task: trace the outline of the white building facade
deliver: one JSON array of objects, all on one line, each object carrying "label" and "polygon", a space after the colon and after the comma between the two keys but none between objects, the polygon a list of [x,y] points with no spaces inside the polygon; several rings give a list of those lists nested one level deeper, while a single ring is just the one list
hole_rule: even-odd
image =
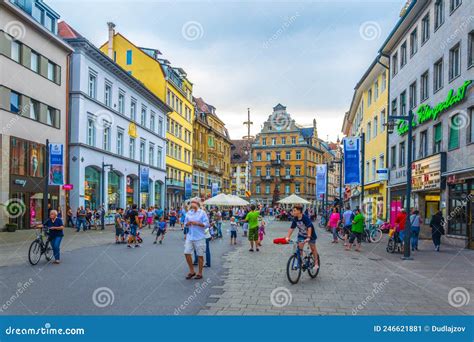
[{"label": "white building facade", "polygon": [[[95,209],[104,204],[106,210],[113,210],[119,207],[124,208],[135,203],[144,207],[155,206],[164,207],[166,168],[165,164],[166,144],[166,122],[167,114],[171,109],[133,77],[83,37],[65,39],[73,46],[75,51],[71,59],[69,145],[70,173],[70,181],[74,188],[70,193],[70,204],[74,211],[79,206]],[[144,174],[140,178],[140,171],[149,169],[148,180]]]}]

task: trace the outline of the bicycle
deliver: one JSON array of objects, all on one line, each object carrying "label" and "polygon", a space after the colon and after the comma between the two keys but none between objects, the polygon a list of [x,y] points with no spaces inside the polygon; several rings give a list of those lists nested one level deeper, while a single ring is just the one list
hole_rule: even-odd
[{"label": "bicycle", "polygon": [[[287,278],[291,284],[297,284],[301,276],[302,271],[308,271],[309,276],[314,279],[319,273],[320,268],[314,271],[314,266],[315,264],[313,255],[308,245],[306,252],[298,247],[298,243],[294,243],[294,242],[290,240],[289,243],[294,245],[294,252],[290,257],[287,264]],[[318,253],[318,265],[320,266],[320,258]]]},{"label": "bicycle", "polygon": [[344,240],[345,234],[344,226],[342,222],[341,222],[336,229],[336,233],[337,237],[341,240]]},{"label": "bicycle", "polygon": [[319,223],[319,227],[321,228],[325,228],[327,225],[327,221],[328,221],[326,216],[324,215],[322,215],[320,220]]},{"label": "bicycle", "polygon": [[43,254],[45,255],[45,258],[48,262],[52,260],[53,256],[53,251],[49,237],[44,242],[43,237],[43,232],[48,234],[48,230],[43,230],[43,228],[38,228],[36,234],[36,238],[31,244],[29,248],[28,257],[30,264],[34,265],[38,264]]},{"label": "bicycle", "polygon": [[383,235],[382,231],[379,227],[378,225],[373,224],[369,224],[368,227],[366,225],[364,229],[363,239],[367,242],[377,243],[381,241]]}]

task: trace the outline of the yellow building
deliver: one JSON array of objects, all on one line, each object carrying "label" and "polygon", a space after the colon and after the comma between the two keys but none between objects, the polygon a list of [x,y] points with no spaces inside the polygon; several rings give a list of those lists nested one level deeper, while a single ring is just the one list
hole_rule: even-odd
[{"label": "yellow building", "polygon": [[167,185],[166,207],[175,208],[180,206],[184,199],[185,193],[184,189],[185,179],[192,177],[192,152],[193,132],[194,110],[192,94],[192,84],[187,78],[185,71],[181,68],[173,67],[168,60],[160,57],[161,52],[155,49],[138,47],[120,34],[115,32],[115,24],[109,23],[109,41],[99,48],[118,64],[141,82],[158,97],[169,105],[174,110],[168,115],[167,126]]},{"label": "yellow building", "polygon": [[217,182],[219,192],[230,194],[230,178],[231,180],[230,167],[231,159],[230,155],[231,145],[231,141],[227,130],[223,121],[219,119],[216,113],[215,107],[207,103],[201,98],[194,98],[195,110],[193,156],[194,163],[193,176],[193,195],[203,198],[207,198],[211,196],[212,192],[212,184]]},{"label": "yellow building", "polygon": [[[364,192],[363,209],[368,220],[374,223],[377,217],[387,219],[387,181],[379,177],[377,172],[387,168],[387,131],[385,125],[387,121],[388,95],[388,72],[384,65],[387,65],[387,59],[383,58],[376,58],[356,86],[350,109],[345,115],[342,132],[347,136],[359,136],[363,133],[365,134],[364,173]],[[351,207],[360,206],[362,196],[360,187],[352,187]]]}]

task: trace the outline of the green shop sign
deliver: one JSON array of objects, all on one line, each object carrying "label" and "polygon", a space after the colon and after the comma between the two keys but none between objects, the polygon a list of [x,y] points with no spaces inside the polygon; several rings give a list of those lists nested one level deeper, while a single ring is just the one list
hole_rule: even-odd
[{"label": "green shop sign", "polygon": [[[464,100],[468,86],[472,84],[473,80],[466,80],[462,86],[458,88],[456,92],[452,89],[449,92],[445,100],[441,102],[434,107],[426,104],[422,104],[417,108],[416,113],[413,119],[412,126],[413,128],[430,120],[437,120],[440,114],[446,111],[460,102]],[[397,133],[402,136],[408,132],[408,122],[403,120],[399,120],[397,124]]]}]

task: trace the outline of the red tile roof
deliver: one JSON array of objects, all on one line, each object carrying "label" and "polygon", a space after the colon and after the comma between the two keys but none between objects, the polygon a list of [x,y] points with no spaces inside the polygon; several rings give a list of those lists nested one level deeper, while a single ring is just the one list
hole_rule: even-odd
[{"label": "red tile roof", "polygon": [[82,38],[83,36],[80,34],[70,26],[64,21],[62,21],[58,23],[58,35],[64,39]]}]

